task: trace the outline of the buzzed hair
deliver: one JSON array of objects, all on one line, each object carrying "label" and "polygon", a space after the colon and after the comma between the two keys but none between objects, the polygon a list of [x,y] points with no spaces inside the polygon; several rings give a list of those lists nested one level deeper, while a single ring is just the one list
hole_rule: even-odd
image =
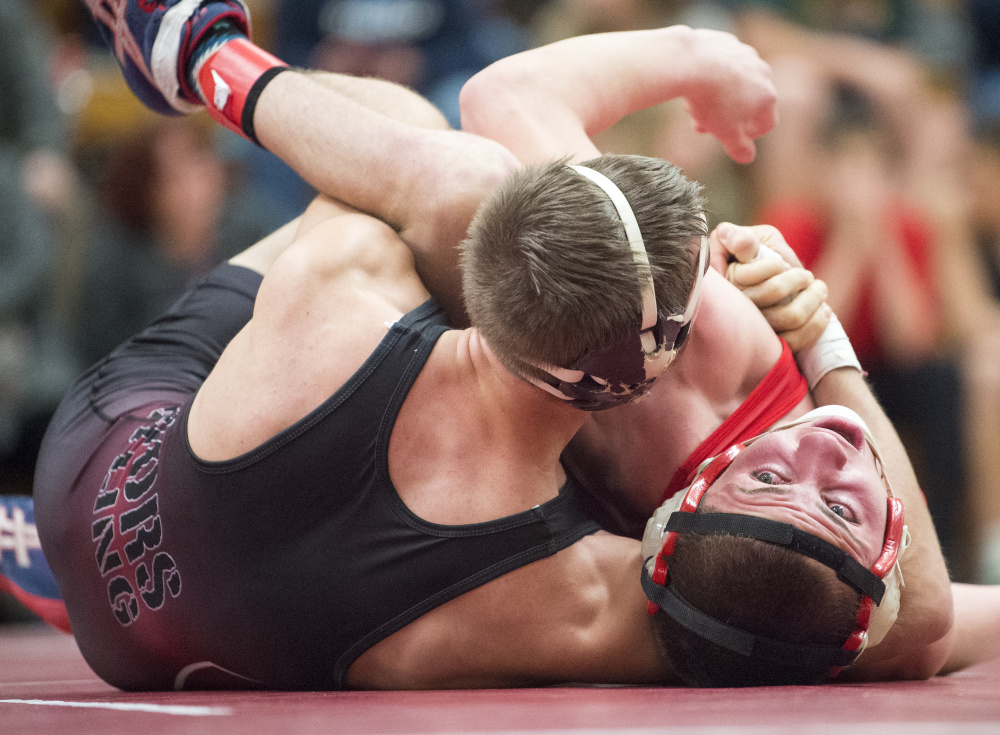
[{"label": "buzzed hair", "polygon": [[[755,539],[730,535],[703,535],[681,534],[675,544],[668,571],[673,588],[691,605],[714,618],[752,634],[792,644],[840,647],[856,628],[856,615],[862,596],[837,578],[833,570],[793,550]],[[690,631],[660,610],[653,621],[661,653],[673,672],[687,685],[717,687],[820,684],[828,678],[828,670],[779,664],[750,658],[723,648]]]},{"label": "buzzed hair", "polygon": [[[595,184],[572,170],[564,159],[547,164],[531,166],[513,175],[479,208],[462,248],[463,290],[470,319],[503,364],[517,375],[533,374],[532,362],[568,367],[588,351],[612,344],[640,327],[642,273],[633,261],[622,222],[609,197]],[[659,158],[608,154],[584,163],[612,180],[624,194],[635,214],[648,255],[660,313],[682,312],[695,280],[698,261],[697,241],[707,230],[702,214],[704,204],[699,185],[685,178],[678,168]]]}]

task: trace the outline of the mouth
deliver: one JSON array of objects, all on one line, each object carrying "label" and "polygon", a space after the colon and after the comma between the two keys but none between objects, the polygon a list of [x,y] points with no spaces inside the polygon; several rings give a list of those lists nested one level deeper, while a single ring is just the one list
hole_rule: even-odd
[{"label": "mouth", "polygon": [[842,417],[829,417],[818,421],[812,426],[830,431],[838,435],[859,452],[863,451],[866,443],[864,432],[861,426],[854,422]]}]

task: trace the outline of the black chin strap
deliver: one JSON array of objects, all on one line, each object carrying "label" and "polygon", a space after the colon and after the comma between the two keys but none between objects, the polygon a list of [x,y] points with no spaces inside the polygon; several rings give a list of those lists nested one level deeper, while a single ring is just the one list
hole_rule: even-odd
[{"label": "black chin strap", "polygon": [[747,537],[786,547],[816,560],[835,571],[839,579],[864,595],[871,598],[876,605],[880,604],[885,593],[885,583],[847,553],[826,541],[786,523],[744,514],[674,512],[665,526],[667,532],[684,532],[702,535],[723,534]]}]

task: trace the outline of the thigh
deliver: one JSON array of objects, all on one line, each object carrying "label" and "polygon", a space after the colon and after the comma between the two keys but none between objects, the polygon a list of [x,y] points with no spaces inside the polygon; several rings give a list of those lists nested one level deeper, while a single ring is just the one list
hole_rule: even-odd
[{"label": "thigh", "polygon": [[79,378],[67,392],[48,427],[38,457],[35,475],[35,495],[41,517],[53,503],[56,509],[77,478],[120,420],[150,406],[178,406],[191,399],[212,369],[226,345],[250,318],[261,276],[250,270],[225,264],[217,268],[176,302],[171,309],[141,332],[123,343]]}]

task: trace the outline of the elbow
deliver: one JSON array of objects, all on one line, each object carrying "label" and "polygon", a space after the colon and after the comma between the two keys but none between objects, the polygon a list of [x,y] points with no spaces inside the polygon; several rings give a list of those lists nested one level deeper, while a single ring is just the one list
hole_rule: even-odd
[{"label": "elbow", "polygon": [[462,239],[465,229],[471,221],[482,202],[491,196],[496,190],[511,174],[520,169],[521,165],[513,154],[504,146],[491,140],[479,139],[475,148],[475,158],[467,162],[456,161],[449,174],[449,184],[441,187],[431,194],[432,209],[439,214],[442,220],[462,223]]},{"label": "elbow", "polygon": [[503,125],[503,120],[517,108],[517,101],[526,89],[531,89],[530,85],[525,84],[515,57],[510,57],[487,67],[473,76],[463,85],[459,95],[459,106],[462,130],[488,137],[496,137],[490,134],[496,126]]},{"label": "elbow", "polygon": [[914,629],[913,640],[914,645],[910,646],[901,654],[897,663],[898,678],[912,680],[928,679],[942,672],[946,665],[951,651],[954,634],[954,607],[951,595],[950,584],[943,586],[936,594],[933,601],[929,600],[923,612],[919,617],[919,629]]},{"label": "elbow", "polygon": [[946,636],[940,640],[917,648],[910,654],[902,657],[897,666],[896,675],[890,678],[902,680],[927,680],[943,672],[948,659],[950,648],[950,637]]},{"label": "elbow", "polygon": [[435,243],[434,247],[452,249],[465,238],[467,230],[481,203],[491,195],[511,173],[520,168],[520,164],[509,150],[497,142],[478,136],[452,132],[436,137],[441,144],[438,170],[433,185],[419,184],[422,193],[421,216],[415,224],[424,234],[420,241]]}]

